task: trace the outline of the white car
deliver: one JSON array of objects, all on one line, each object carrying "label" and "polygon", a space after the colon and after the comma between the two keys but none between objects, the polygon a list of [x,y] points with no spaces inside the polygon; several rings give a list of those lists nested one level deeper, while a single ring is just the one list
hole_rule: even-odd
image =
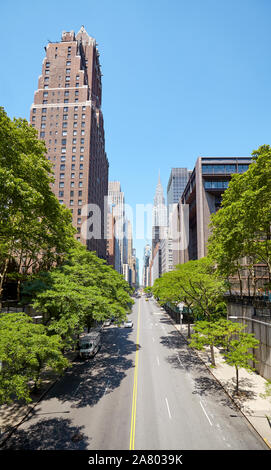
[{"label": "white car", "polygon": [[124,327],[127,328],[132,328],[133,326],[133,322],[130,320],[128,320],[124,322]]}]

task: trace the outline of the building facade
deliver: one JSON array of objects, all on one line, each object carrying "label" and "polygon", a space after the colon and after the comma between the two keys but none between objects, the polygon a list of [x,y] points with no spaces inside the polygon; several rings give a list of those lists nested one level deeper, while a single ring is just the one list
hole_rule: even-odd
[{"label": "building facade", "polygon": [[173,205],[179,202],[180,199],[187,184],[189,178],[192,172],[186,168],[172,168],[171,171],[167,187],[167,203],[168,217],[171,212]]},{"label": "building facade", "polygon": [[[199,259],[207,255],[207,243],[211,232],[209,227],[211,214],[217,211],[220,207],[222,199],[222,195],[228,186],[232,174],[245,172],[248,168],[251,161],[251,157],[199,157],[189,179],[178,205],[178,209],[176,212],[178,219],[177,225],[180,233],[184,232],[188,234],[188,243],[183,243],[182,248],[178,252],[178,263],[183,263],[192,260]],[[189,217],[188,226],[183,231],[183,213],[182,211],[184,206],[189,207]]]},{"label": "building facade", "polygon": [[[47,149],[47,158],[52,162],[55,179],[52,189],[61,204],[65,204],[71,211],[73,216],[73,224],[77,230],[77,239],[87,246],[88,250],[94,250],[101,258],[106,258],[106,210],[104,210],[104,199],[107,195],[108,187],[108,162],[105,150],[104,125],[101,107],[102,101],[102,87],[99,54],[95,39],[89,36],[83,26],[76,35],[73,31],[69,32],[63,32],[60,42],[51,42],[45,47],[46,55],[42,64],[42,72],[38,80],[38,88],[34,95],[34,101],[31,107],[30,122],[38,131],[39,138],[45,141]],[[89,205],[95,206],[95,218],[88,222],[89,214]]]},{"label": "building facade", "polygon": [[115,226],[114,234],[115,242],[115,269],[121,274],[123,274],[123,265],[127,263],[126,245],[125,236],[125,203],[124,194],[121,190],[121,186],[119,181],[112,181],[108,183],[108,204],[114,218],[115,222],[114,226]]}]

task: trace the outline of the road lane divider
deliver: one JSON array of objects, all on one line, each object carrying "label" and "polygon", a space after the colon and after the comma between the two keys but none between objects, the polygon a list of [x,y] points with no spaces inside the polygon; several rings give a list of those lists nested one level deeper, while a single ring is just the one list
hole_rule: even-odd
[{"label": "road lane divider", "polygon": [[170,410],[169,405],[167,398],[165,398],[167,408],[169,417],[171,420],[172,418]]},{"label": "road lane divider", "polygon": [[129,448],[130,450],[134,450],[135,441],[135,437],[136,415],[137,395],[137,391],[138,369],[138,363],[139,341],[140,319],[140,313],[141,303],[139,299],[138,316],[137,328],[136,349],[136,356],[135,361],[134,380],[133,393],[132,410],[131,420],[130,437],[130,444]]}]

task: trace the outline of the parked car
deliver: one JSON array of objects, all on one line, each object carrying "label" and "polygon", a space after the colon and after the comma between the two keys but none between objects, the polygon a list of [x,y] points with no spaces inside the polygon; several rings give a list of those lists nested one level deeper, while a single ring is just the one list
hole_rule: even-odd
[{"label": "parked car", "polygon": [[127,328],[132,328],[133,327],[133,323],[132,320],[126,320],[124,323],[124,327]]},{"label": "parked car", "polygon": [[93,331],[80,335],[79,342],[79,349],[80,357],[84,359],[86,358],[93,357],[97,352],[101,345],[101,337],[100,330],[98,329],[93,329]]},{"label": "parked car", "polygon": [[103,325],[104,327],[112,325],[111,324],[111,320],[106,320]]}]

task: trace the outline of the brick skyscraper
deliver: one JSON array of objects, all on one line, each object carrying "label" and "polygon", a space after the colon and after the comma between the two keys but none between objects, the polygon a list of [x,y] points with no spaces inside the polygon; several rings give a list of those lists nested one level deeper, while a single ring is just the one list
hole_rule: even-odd
[{"label": "brick skyscraper", "polygon": [[[77,229],[77,238],[91,250],[96,251],[99,257],[106,258],[106,225],[104,209],[104,198],[108,193],[108,162],[105,149],[103,118],[101,109],[102,93],[101,74],[98,51],[95,39],[89,36],[83,26],[76,36],[73,31],[63,32],[61,42],[49,43],[46,48],[46,56],[43,61],[42,68],[42,73],[38,81],[38,89],[35,93],[30,115],[30,122],[38,130],[40,139],[44,140],[47,148],[47,157],[54,164],[55,182],[52,188],[59,201],[71,209],[73,216],[73,224]],[[88,204],[96,204],[100,209],[100,221],[101,229],[99,237],[88,239],[92,236],[86,223],[88,211],[82,209]]]}]

